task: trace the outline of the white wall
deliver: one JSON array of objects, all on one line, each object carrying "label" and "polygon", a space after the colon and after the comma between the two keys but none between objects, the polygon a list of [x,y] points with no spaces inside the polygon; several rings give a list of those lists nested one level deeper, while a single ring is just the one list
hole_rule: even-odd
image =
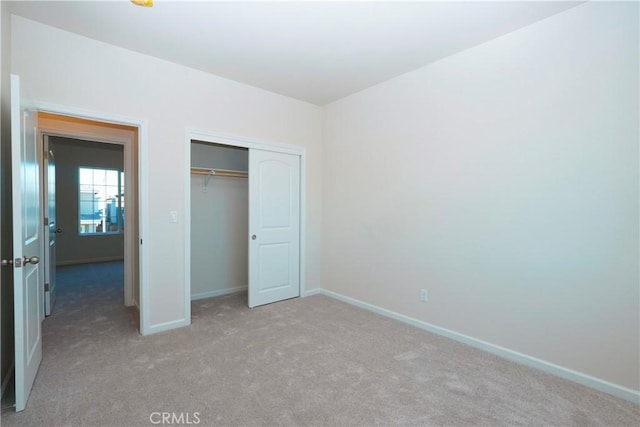
[{"label": "white wall", "polygon": [[[635,390],[639,390],[639,374],[638,155],[638,3],[588,3],[333,103],[325,109],[323,229],[323,288]],[[430,300],[426,303],[418,301],[421,288],[429,289]]]},{"label": "white wall", "polygon": [[65,265],[116,260],[124,259],[124,234],[80,235],[78,230],[79,218],[79,198],[78,167],[96,167],[124,171],[124,145],[100,143],[57,137],[50,137],[56,161],[56,175],[55,179],[56,195],[56,223],[63,233],[56,235],[56,261],[58,265]]},{"label": "white wall", "polygon": [[[244,178],[218,177],[210,177],[199,175],[192,175],[191,180],[191,294],[194,299],[210,297],[246,289],[248,284],[248,180]],[[211,144],[191,143],[191,163],[193,167],[248,171],[248,150],[217,146]]]},{"label": "white wall", "polygon": [[[147,235],[142,236],[149,251],[150,323],[155,330],[185,321],[184,263],[185,241],[183,221],[184,215],[185,187],[185,126],[264,140],[305,146],[308,160],[307,181],[307,225],[306,282],[309,289],[320,286],[321,165],[321,111],[318,107],[161,60],[122,49],[18,17],[12,16],[13,71],[29,86],[31,97],[36,100],[148,120],[149,126],[149,148],[148,163],[150,220]],[[178,211],[178,223],[169,223],[170,210]]]},{"label": "white wall", "polygon": [[[0,2],[0,219],[0,258],[5,259],[12,258],[12,227],[10,166],[11,162],[10,149],[11,136],[10,127],[10,61],[11,21],[6,2]],[[14,359],[13,304],[13,272],[12,268],[5,267],[0,269],[0,385],[4,385]]]}]

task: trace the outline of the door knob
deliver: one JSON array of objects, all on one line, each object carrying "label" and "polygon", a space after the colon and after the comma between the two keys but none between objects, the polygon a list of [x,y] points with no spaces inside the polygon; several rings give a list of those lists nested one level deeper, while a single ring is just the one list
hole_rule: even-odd
[{"label": "door knob", "polygon": [[2,259],[1,262],[1,266],[6,266],[13,265],[13,259]]},{"label": "door knob", "polygon": [[61,228],[57,228],[54,232],[54,233],[58,234],[62,233],[62,229]]},{"label": "door knob", "polygon": [[35,256],[29,257],[24,256],[23,259],[23,264],[25,264],[25,265],[29,263],[34,264],[34,265],[39,263],[40,260],[39,257]]},{"label": "door knob", "polygon": [[252,234],[252,238],[251,236],[252,240],[256,240],[257,236],[254,234],[253,236]]}]

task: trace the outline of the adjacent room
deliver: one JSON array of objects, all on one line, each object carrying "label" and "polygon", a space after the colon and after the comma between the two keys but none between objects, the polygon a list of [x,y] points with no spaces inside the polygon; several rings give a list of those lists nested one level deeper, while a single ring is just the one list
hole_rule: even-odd
[{"label": "adjacent room", "polygon": [[[0,360],[4,425],[607,425],[634,426],[640,424],[640,5],[637,1],[537,2],[188,2],[139,0],[104,2],[0,2],[1,190]],[[82,123],[99,123],[126,134],[118,144],[78,134],[41,139],[47,114]],[[45,173],[53,160],[57,170],[54,215],[47,208]],[[55,306],[47,282],[50,265],[59,266]],[[56,252],[47,249],[49,232],[55,235]]]},{"label": "adjacent room", "polygon": [[115,305],[124,306],[125,297],[124,276],[124,225],[125,209],[124,148],[122,144],[90,141],[50,136],[48,140],[51,155],[55,163],[55,215],[48,215],[50,220],[55,216],[55,257],[49,287],[55,289],[51,294],[55,295],[50,304],[45,297],[45,315],[51,315],[59,292],[69,301],[68,307],[57,307],[56,312],[59,316],[63,310],[76,310],[84,305],[90,310],[99,311],[102,301],[112,298]]}]

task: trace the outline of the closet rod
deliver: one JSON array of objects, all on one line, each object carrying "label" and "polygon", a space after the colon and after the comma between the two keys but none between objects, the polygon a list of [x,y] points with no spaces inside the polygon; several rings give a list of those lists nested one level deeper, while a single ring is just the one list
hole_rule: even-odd
[{"label": "closet rod", "polygon": [[191,173],[196,175],[217,176],[226,177],[247,178],[249,173],[242,171],[217,169],[195,168],[191,168]]}]

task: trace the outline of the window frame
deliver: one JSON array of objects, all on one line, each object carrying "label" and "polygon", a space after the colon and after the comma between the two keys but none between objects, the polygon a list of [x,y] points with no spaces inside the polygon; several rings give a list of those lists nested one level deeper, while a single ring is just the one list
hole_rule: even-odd
[{"label": "window frame", "polygon": [[[81,237],[95,236],[124,235],[125,218],[124,215],[124,173],[123,168],[113,167],[87,166],[78,166],[77,171],[77,192],[78,200],[77,211],[78,215],[77,224],[78,235]],[[104,188],[113,187],[113,185],[101,184],[96,185],[93,181],[89,184],[81,182],[81,169],[95,171],[113,171],[117,172],[117,195],[114,197],[117,199],[116,214],[118,230],[104,231],[82,232],[82,206],[83,202],[82,195],[82,185],[91,185],[93,188],[100,187]],[[104,228],[106,221],[107,216],[103,211],[100,221]],[[92,206],[101,206],[95,200],[91,200]],[[106,209],[106,201],[100,202],[105,204],[105,206],[102,210]],[[95,207],[92,208],[95,216]],[[105,191],[105,199],[107,193]]]}]

